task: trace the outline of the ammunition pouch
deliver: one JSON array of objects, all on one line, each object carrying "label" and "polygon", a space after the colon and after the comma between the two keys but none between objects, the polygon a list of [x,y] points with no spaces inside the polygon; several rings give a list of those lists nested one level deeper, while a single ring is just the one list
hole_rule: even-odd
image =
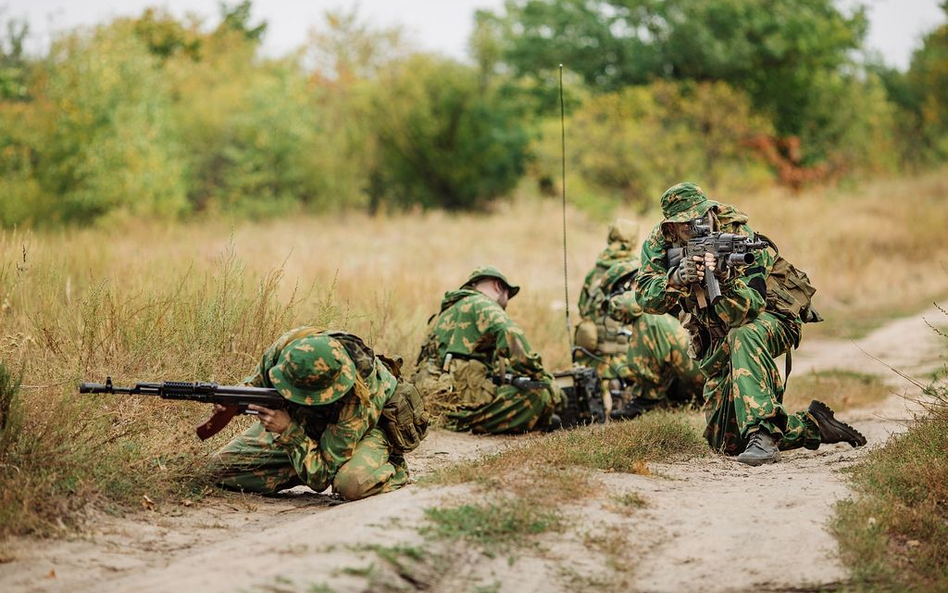
[{"label": "ammunition pouch", "polygon": [[400,455],[413,451],[427,435],[430,419],[421,396],[416,388],[411,383],[399,382],[395,391],[383,408],[380,421],[380,426],[384,431],[394,452]]},{"label": "ammunition pouch", "polygon": [[574,341],[575,345],[590,351],[596,351],[598,344],[598,329],[596,323],[591,320],[584,320],[577,325],[575,332]]}]

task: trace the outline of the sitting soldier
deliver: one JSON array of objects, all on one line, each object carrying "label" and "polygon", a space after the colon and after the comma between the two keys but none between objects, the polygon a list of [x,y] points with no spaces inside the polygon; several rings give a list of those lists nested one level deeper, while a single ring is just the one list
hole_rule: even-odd
[{"label": "sitting soldier", "polygon": [[515,433],[555,427],[558,422],[555,413],[563,398],[551,375],[544,370],[539,355],[533,352],[523,332],[508,316],[505,310],[508,300],[519,292],[519,287],[508,282],[505,276],[492,266],[475,269],[459,290],[447,292],[442,301],[440,311],[430,322],[427,336],[421,348],[413,381],[429,406],[446,408],[446,428],[456,431],[470,430],[475,433]]},{"label": "sitting soldier", "polygon": [[[348,333],[302,327],[287,332],[267,349],[254,374],[243,381],[250,386],[274,388],[288,401],[286,409],[272,409],[251,405],[259,421],[236,437],[215,455],[212,468],[221,486],[232,489],[269,494],[298,485],[307,485],[319,493],[331,485],[336,493],[347,500],[355,500],[400,488],[408,482],[408,471],[402,454],[418,443],[406,445],[401,424],[382,417],[384,408],[404,397],[419,398],[412,385],[399,382],[393,372],[361,339]],[[423,420],[422,432],[413,436],[418,440],[425,436],[427,417],[410,420]]]},{"label": "sitting soldier", "polygon": [[639,265],[617,264],[607,272],[604,288],[607,293],[608,314],[625,327],[628,334],[628,350],[624,359],[626,364],[617,371],[625,386],[623,402],[614,402],[611,419],[631,419],[653,408],[681,405],[696,405],[703,402],[704,375],[689,354],[690,335],[671,314],[646,314],[636,300],[634,288]]},{"label": "sitting soldier", "polygon": [[603,400],[607,412],[613,407],[612,392],[619,393],[620,386],[617,371],[625,366],[628,346],[628,329],[619,321],[608,315],[608,297],[605,285],[610,281],[608,271],[616,272],[618,268],[612,269],[619,264],[625,264],[638,270],[637,224],[633,221],[619,218],[610,225],[607,239],[608,245],[597,257],[596,263],[586,276],[579,297],[578,304],[581,320],[576,329],[574,340],[576,347],[573,354],[575,363],[595,369],[600,381]]}]

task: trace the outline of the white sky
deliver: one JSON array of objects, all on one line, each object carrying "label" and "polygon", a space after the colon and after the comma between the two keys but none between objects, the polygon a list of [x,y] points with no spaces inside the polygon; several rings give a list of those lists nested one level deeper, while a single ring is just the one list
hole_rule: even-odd
[{"label": "white sky", "polygon": [[[360,17],[379,26],[403,25],[416,45],[422,49],[437,51],[460,60],[467,56],[467,40],[473,25],[473,12],[479,8],[499,10],[504,0],[257,0],[253,4],[254,22],[264,19],[270,24],[264,42],[265,51],[273,55],[282,54],[302,44],[309,28],[321,21],[321,15],[328,9],[358,6]],[[193,11],[215,24],[219,13],[219,0],[0,0],[3,18],[26,18],[31,24],[32,52],[42,51],[57,33],[82,25],[97,24],[115,16],[138,16],[148,5],[165,7],[178,17]],[[905,69],[922,36],[944,20],[938,5],[940,0],[866,0],[870,11],[871,26],[867,40],[868,47],[881,53],[887,64]],[[842,6],[851,6],[855,0],[838,0]],[[228,5],[238,4],[238,0],[229,0]]]}]

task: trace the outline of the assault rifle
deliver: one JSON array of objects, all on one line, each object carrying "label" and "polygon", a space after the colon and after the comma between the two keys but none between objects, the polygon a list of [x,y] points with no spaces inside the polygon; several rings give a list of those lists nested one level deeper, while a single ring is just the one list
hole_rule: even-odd
[{"label": "assault rifle", "polygon": [[[684,248],[671,248],[667,250],[667,263],[669,268],[677,267],[683,260],[696,256],[703,257],[707,252],[715,255],[717,269],[723,272],[733,267],[751,264],[756,260],[753,251],[764,249],[770,246],[770,242],[736,234],[713,231],[713,222],[709,212],[707,224],[703,223],[702,218],[690,221],[691,238]],[[706,269],[704,276],[704,284],[707,296],[712,306],[721,296],[720,285],[715,274]]]},{"label": "assault rifle", "polygon": [[206,440],[218,432],[238,414],[258,414],[247,407],[252,404],[272,409],[280,409],[286,407],[287,402],[276,389],[241,386],[223,386],[213,383],[167,381],[159,383],[138,383],[133,387],[116,387],[108,376],[105,384],[93,383],[80,383],[79,393],[108,394],[128,394],[158,396],[164,399],[196,401],[204,403],[222,404],[224,410],[215,412],[205,421],[196,427],[197,436],[202,440]]}]

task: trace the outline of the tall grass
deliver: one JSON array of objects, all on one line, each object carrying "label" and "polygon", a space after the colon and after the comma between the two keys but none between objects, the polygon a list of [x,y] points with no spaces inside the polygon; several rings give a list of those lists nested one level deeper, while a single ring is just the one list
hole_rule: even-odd
[{"label": "tall grass", "polygon": [[853,469],[851,480],[858,493],[857,498],[839,503],[833,528],[840,543],[841,555],[852,571],[854,589],[861,591],[945,591],[948,587],[948,488],[948,383],[934,383],[925,390],[927,412],[906,433],[891,438],[884,447],[871,453],[869,457]]},{"label": "tall grass", "polygon": [[[207,407],[127,397],[79,396],[75,387],[80,380],[101,381],[109,374],[117,384],[143,380],[184,379],[235,383],[250,372],[264,348],[285,329],[304,322],[347,329],[364,337],[379,351],[404,357],[409,367],[443,293],[460,285],[473,267],[492,262],[524,288],[507,308],[551,370],[570,365],[565,325],[561,222],[558,202],[524,194],[484,215],[403,214],[386,218],[355,214],[254,223],[213,220],[175,226],[119,217],[94,228],[44,233],[0,231],[0,362],[23,379],[17,397],[20,428],[9,433],[10,443],[0,455],[0,533],[53,530],[89,500],[132,502],[147,494],[154,500],[200,486],[203,458],[241,425],[202,445],[194,439],[193,424],[208,413]],[[747,210],[755,227],[773,238],[791,260],[810,273],[819,289],[816,306],[843,330],[866,314],[888,315],[948,293],[948,276],[931,273],[932,262],[948,260],[948,244],[938,241],[948,223],[943,176],[932,175],[914,180],[883,182],[850,190],[821,190],[795,196],[777,192],[740,196],[711,195]],[[606,225],[572,210],[569,219],[569,294],[574,303],[584,274],[605,242]],[[654,214],[639,218],[642,237],[659,218]]]}]

